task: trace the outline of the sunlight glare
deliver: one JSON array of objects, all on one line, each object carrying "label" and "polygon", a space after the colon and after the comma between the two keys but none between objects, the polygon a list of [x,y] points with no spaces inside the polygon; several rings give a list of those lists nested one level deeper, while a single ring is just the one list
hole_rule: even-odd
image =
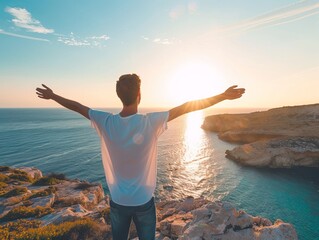
[{"label": "sunlight glare", "polygon": [[184,64],[178,68],[169,80],[169,87],[168,89],[170,97],[174,103],[182,103],[191,100],[199,99],[209,97],[224,91],[225,85],[220,75],[213,66],[207,63],[197,61],[199,62],[191,62]]}]

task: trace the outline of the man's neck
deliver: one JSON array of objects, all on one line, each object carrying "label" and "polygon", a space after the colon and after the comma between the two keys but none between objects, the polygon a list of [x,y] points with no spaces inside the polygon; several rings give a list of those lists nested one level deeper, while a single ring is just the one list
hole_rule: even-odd
[{"label": "man's neck", "polygon": [[136,114],[138,112],[138,108],[137,104],[133,104],[128,106],[123,106],[123,108],[121,112],[120,111],[120,116],[123,117],[125,117]]}]

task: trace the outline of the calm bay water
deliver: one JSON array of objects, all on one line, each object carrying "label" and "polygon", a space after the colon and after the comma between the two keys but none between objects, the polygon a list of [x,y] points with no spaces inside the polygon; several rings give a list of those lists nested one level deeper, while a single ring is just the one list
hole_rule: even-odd
[{"label": "calm bay water", "polygon": [[[231,202],[238,208],[246,210],[250,214],[263,216],[273,221],[278,218],[293,224],[296,228],[300,239],[319,239],[319,169],[309,169],[265,170],[243,167],[225,158],[225,151],[236,146],[219,140],[216,134],[204,131],[200,127],[205,116],[204,112],[196,112],[172,121],[168,125],[168,129],[160,138],[158,144],[158,180],[155,194],[157,199],[175,199],[191,195],[195,197],[203,196],[212,199],[218,199]],[[89,121],[77,114],[63,109],[0,109],[0,165],[15,166],[33,166],[41,169],[44,173],[55,172],[63,173],[70,178],[77,178],[102,183],[106,193],[108,193],[101,161],[99,139]],[[212,110],[212,114],[222,113],[222,110]],[[116,108],[107,110],[116,113]],[[145,109],[140,112],[149,111]]]}]

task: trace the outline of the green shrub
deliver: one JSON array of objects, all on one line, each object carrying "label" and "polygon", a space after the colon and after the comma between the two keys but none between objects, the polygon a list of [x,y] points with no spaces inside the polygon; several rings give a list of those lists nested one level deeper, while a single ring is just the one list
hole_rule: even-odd
[{"label": "green shrub", "polygon": [[12,224],[7,224],[1,227],[0,228],[0,235],[3,231],[2,239],[29,240],[48,240],[46,239],[55,240],[64,240],[89,239],[102,240],[111,238],[110,231],[107,227],[103,227],[96,222],[90,219],[86,219],[77,220],[73,222],[65,222],[58,225],[53,225],[53,224],[41,227],[39,223],[35,221],[20,220],[16,223]]},{"label": "green shrub", "polygon": [[17,231],[19,232],[24,231],[31,228],[39,228],[41,224],[41,221],[37,220],[30,220],[24,219],[20,219],[14,222],[9,222],[0,227],[0,228],[9,230],[9,232]]},{"label": "green shrub", "polygon": [[53,212],[54,210],[50,207],[44,207],[38,206],[34,208],[30,207],[23,206],[19,206],[9,211],[6,215],[1,218],[0,217],[0,222],[16,220],[17,219],[27,218],[34,217],[38,218]]},{"label": "green shrub", "polygon": [[25,205],[27,207],[32,205],[34,203],[30,200],[23,200],[22,202],[24,207]]},{"label": "green shrub", "polygon": [[33,183],[33,185],[38,186],[43,186],[54,185],[59,183],[63,181],[59,179],[52,177],[46,176],[44,177],[43,177],[37,180]]},{"label": "green shrub", "polygon": [[85,190],[91,187],[95,186],[97,186],[88,182],[84,181],[85,182],[81,182],[73,189],[78,190]]},{"label": "green shrub", "polygon": [[30,199],[40,197],[47,196],[51,194],[56,192],[56,188],[51,186],[50,187],[43,190],[37,192],[33,194],[28,198]]},{"label": "green shrub", "polygon": [[20,234],[27,230],[32,228],[36,228],[40,227],[41,221],[35,220],[30,220],[20,219],[22,220],[18,220],[15,222],[10,222],[4,225],[0,226],[0,232],[1,240],[12,240],[17,238],[15,237],[20,237]]},{"label": "green shrub", "polygon": [[0,197],[4,197],[6,198],[20,195],[27,192],[27,188],[25,187],[15,187],[15,188],[7,192],[2,194],[1,196],[0,194]]},{"label": "green shrub", "polygon": [[32,182],[32,178],[26,173],[24,171],[22,175],[22,173],[14,173],[9,176],[10,179],[22,181],[28,182]]},{"label": "green shrub", "polygon": [[18,169],[12,169],[9,171],[16,174],[27,175],[28,175],[25,171]]},{"label": "green shrub", "polygon": [[10,167],[6,166],[0,166],[0,172],[6,171],[10,171],[11,170]]},{"label": "green shrub", "polygon": [[66,174],[61,173],[57,173],[51,172],[53,173],[50,173],[46,176],[48,177],[57,178],[55,179],[63,180],[67,180],[66,176],[64,175]]},{"label": "green shrub", "polygon": [[[9,185],[7,183],[3,182],[0,181],[0,190],[1,190],[7,187]],[[1,195],[1,194],[0,193],[0,195]]]},{"label": "green shrub", "polygon": [[6,182],[10,179],[9,178],[7,175],[3,174],[0,173],[0,182]]}]

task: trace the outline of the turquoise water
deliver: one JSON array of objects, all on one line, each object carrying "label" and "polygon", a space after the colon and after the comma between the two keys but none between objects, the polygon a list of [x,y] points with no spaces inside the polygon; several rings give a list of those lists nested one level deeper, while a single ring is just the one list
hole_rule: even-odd
[{"label": "turquoise water", "polygon": [[[268,218],[273,221],[277,219],[292,223],[296,228],[300,239],[319,239],[319,178],[318,169],[300,169],[278,170],[272,169],[266,170],[243,167],[225,158],[225,150],[235,147],[236,145],[220,141],[215,133],[206,132],[200,128],[205,114],[200,112],[180,118],[169,123],[168,129],[160,138],[158,144],[158,180],[155,194],[157,200],[181,198],[190,195],[197,197],[202,196],[212,199],[226,200],[232,203],[239,209],[243,209],[253,215],[258,215]],[[89,121],[74,113],[63,109],[0,109],[0,165],[15,166],[33,166],[41,169],[44,173],[55,172],[64,173],[70,178],[77,178],[102,183],[106,193],[108,193],[102,166],[99,145],[99,140]],[[112,112],[117,112],[117,109],[107,109]],[[212,110],[214,114],[222,111]]]}]

